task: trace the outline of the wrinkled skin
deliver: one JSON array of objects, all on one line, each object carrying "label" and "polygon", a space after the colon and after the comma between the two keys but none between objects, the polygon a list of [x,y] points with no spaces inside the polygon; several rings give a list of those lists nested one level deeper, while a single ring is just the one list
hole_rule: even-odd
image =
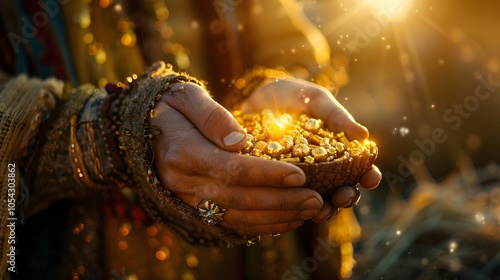
[{"label": "wrinkled skin", "polygon": [[[247,236],[254,236],[266,234],[282,234],[301,226],[305,220],[311,219],[316,222],[325,221],[337,212],[338,208],[350,205],[355,193],[349,188],[341,188],[333,197],[331,201],[324,201],[318,193],[312,190],[298,187],[304,184],[305,176],[302,170],[292,164],[239,155],[235,153],[243,148],[245,141],[243,130],[229,112],[216,102],[198,85],[190,83],[171,85],[171,92],[163,95],[163,99],[156,106],[150,124],[160,129],[162,133],[153,140],[156,170],[162,184],[187,204],[195,208],[208,199],[227,209],[224,220],[217,224]],[[352,117],[332,96],[326,89],[302,80],[288,78],[269,83],[256,90],[242,106],[243,112],[259,112],[266,107],[281,112],[302,112],[324,120],[328,128],[333,131],[345,131],[348,138],[362,140],[368,137],[367,129],[356,123]],[[373,189],[380,183],[381,173],[374,165],[361,179],[361,183],[364,188]]]}]

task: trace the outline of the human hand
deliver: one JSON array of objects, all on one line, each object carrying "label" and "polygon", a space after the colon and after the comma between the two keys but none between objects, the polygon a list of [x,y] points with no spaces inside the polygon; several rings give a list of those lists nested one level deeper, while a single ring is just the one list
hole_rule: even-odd
[{"label": "human hand", "polygon": [[323,206],[323,198],[316,192],[309,189],[296,187],[304,184],[305,176],[302,170],[294,165],[247,156],[239,155],[236,152],[242,149],[245,143],[245,135],[243,130],[229,112],[210,98],[206,91],[194,83],[170,84],[170,92],[163,94],[163,99],[156,104],[150,124],[163,132],[153,139],[153,148],[157,173],[162,184],[178,198],[195,208],[208,199],[228,210],[219,225],[249,237],[266,234],[281,234],[296,228],[303,224],[304,220],[316,217]]},{"label": "human hand", "polygon": [[[339,103],[327,89],[316,84],[303,80],[289,77],[291,78],[278,79],[270,82],[261,87],[256,89],[242,105],[241,109],[244,113],[259,112],[264,109],[269,108],[276,112],[294,114],[305,113],[315,118],[322,119],[329,130],[336,132],[344,131],[346,136],[350,140],[357,140],[361,141],[367,139],[369,135],[368,130],[363,126],[356,122],[346,109]],[[358,195],[354,189],[349,187],[341,187],[334,192],[331,203],[324,203],[324,206],[320,213],[312,220],[318,222],[323,221],[334,215],[339,208],[351,206]],[[367,189],[373,189],[377,187],[381,179],[381,173],[374,164],[371,169],[364,173],[360,182],[361,186]]]}]

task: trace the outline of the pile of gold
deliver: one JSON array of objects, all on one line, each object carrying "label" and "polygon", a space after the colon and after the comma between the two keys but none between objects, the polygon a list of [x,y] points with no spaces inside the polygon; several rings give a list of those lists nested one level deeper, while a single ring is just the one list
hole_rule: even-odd
[{"label": "pile of gold", "polygon": [[316,190],[324,196],[330,196],[334,189],[341,186],[354,186],[359,182],[361,175],[371,167],[378,154],[378,150],[374,142],[366,140],[362,143],[356,140],[350,141],[346,138],[343,132],[334,133],[325,128],[322,120],[309,117],[304,113],[295,118],[288,114],[275,115],[271,110],[266,109],[259,113],[244,114],[240,111],[233,112],[234,117],[244,129],[247,134],[246,144],[241,153],[247,155],[273,160],[279,160],[297,165],[305,172],[307,179],[305,186]]}]

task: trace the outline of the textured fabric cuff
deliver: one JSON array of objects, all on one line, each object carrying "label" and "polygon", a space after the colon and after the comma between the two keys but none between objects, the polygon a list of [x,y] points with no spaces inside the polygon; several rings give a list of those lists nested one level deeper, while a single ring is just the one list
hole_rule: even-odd
[{"label": "textured fabric cuff", "polygon": [[246,243],[247,238],[216,225],[209,226],[202,221],[197,210],[177,198],[158,180],[153,162],[152,138],[157,136],[160,132],[149,126],[149,116],[157,101],[161,100],[161,94],[169,91],[169,84],[191,82],[204,87],[203,83],[186,74],[174,72],[171,66],[160,62],[153,65],[144,76],[132,81],[117,98],[116,114],[121,124],[117,137],[120,149],[124,156],[128,169],[127,173],[131,174],[135,184],[134,188],[139,194],[142,204],[152,217],[178,233],[190,243],[208,246],[215,246]]}]

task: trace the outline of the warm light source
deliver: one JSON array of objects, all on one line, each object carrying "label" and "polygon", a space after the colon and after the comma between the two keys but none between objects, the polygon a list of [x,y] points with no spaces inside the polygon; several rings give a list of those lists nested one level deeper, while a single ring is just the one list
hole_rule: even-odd
[{"label": "warm light source", "polygon": [[410,10],[411,6],[411,0],[364,0],[365,4],[371,8],[375,14],[376,14],[380,17],[382,17],[386,20],[395,21],[404,19]]}]

